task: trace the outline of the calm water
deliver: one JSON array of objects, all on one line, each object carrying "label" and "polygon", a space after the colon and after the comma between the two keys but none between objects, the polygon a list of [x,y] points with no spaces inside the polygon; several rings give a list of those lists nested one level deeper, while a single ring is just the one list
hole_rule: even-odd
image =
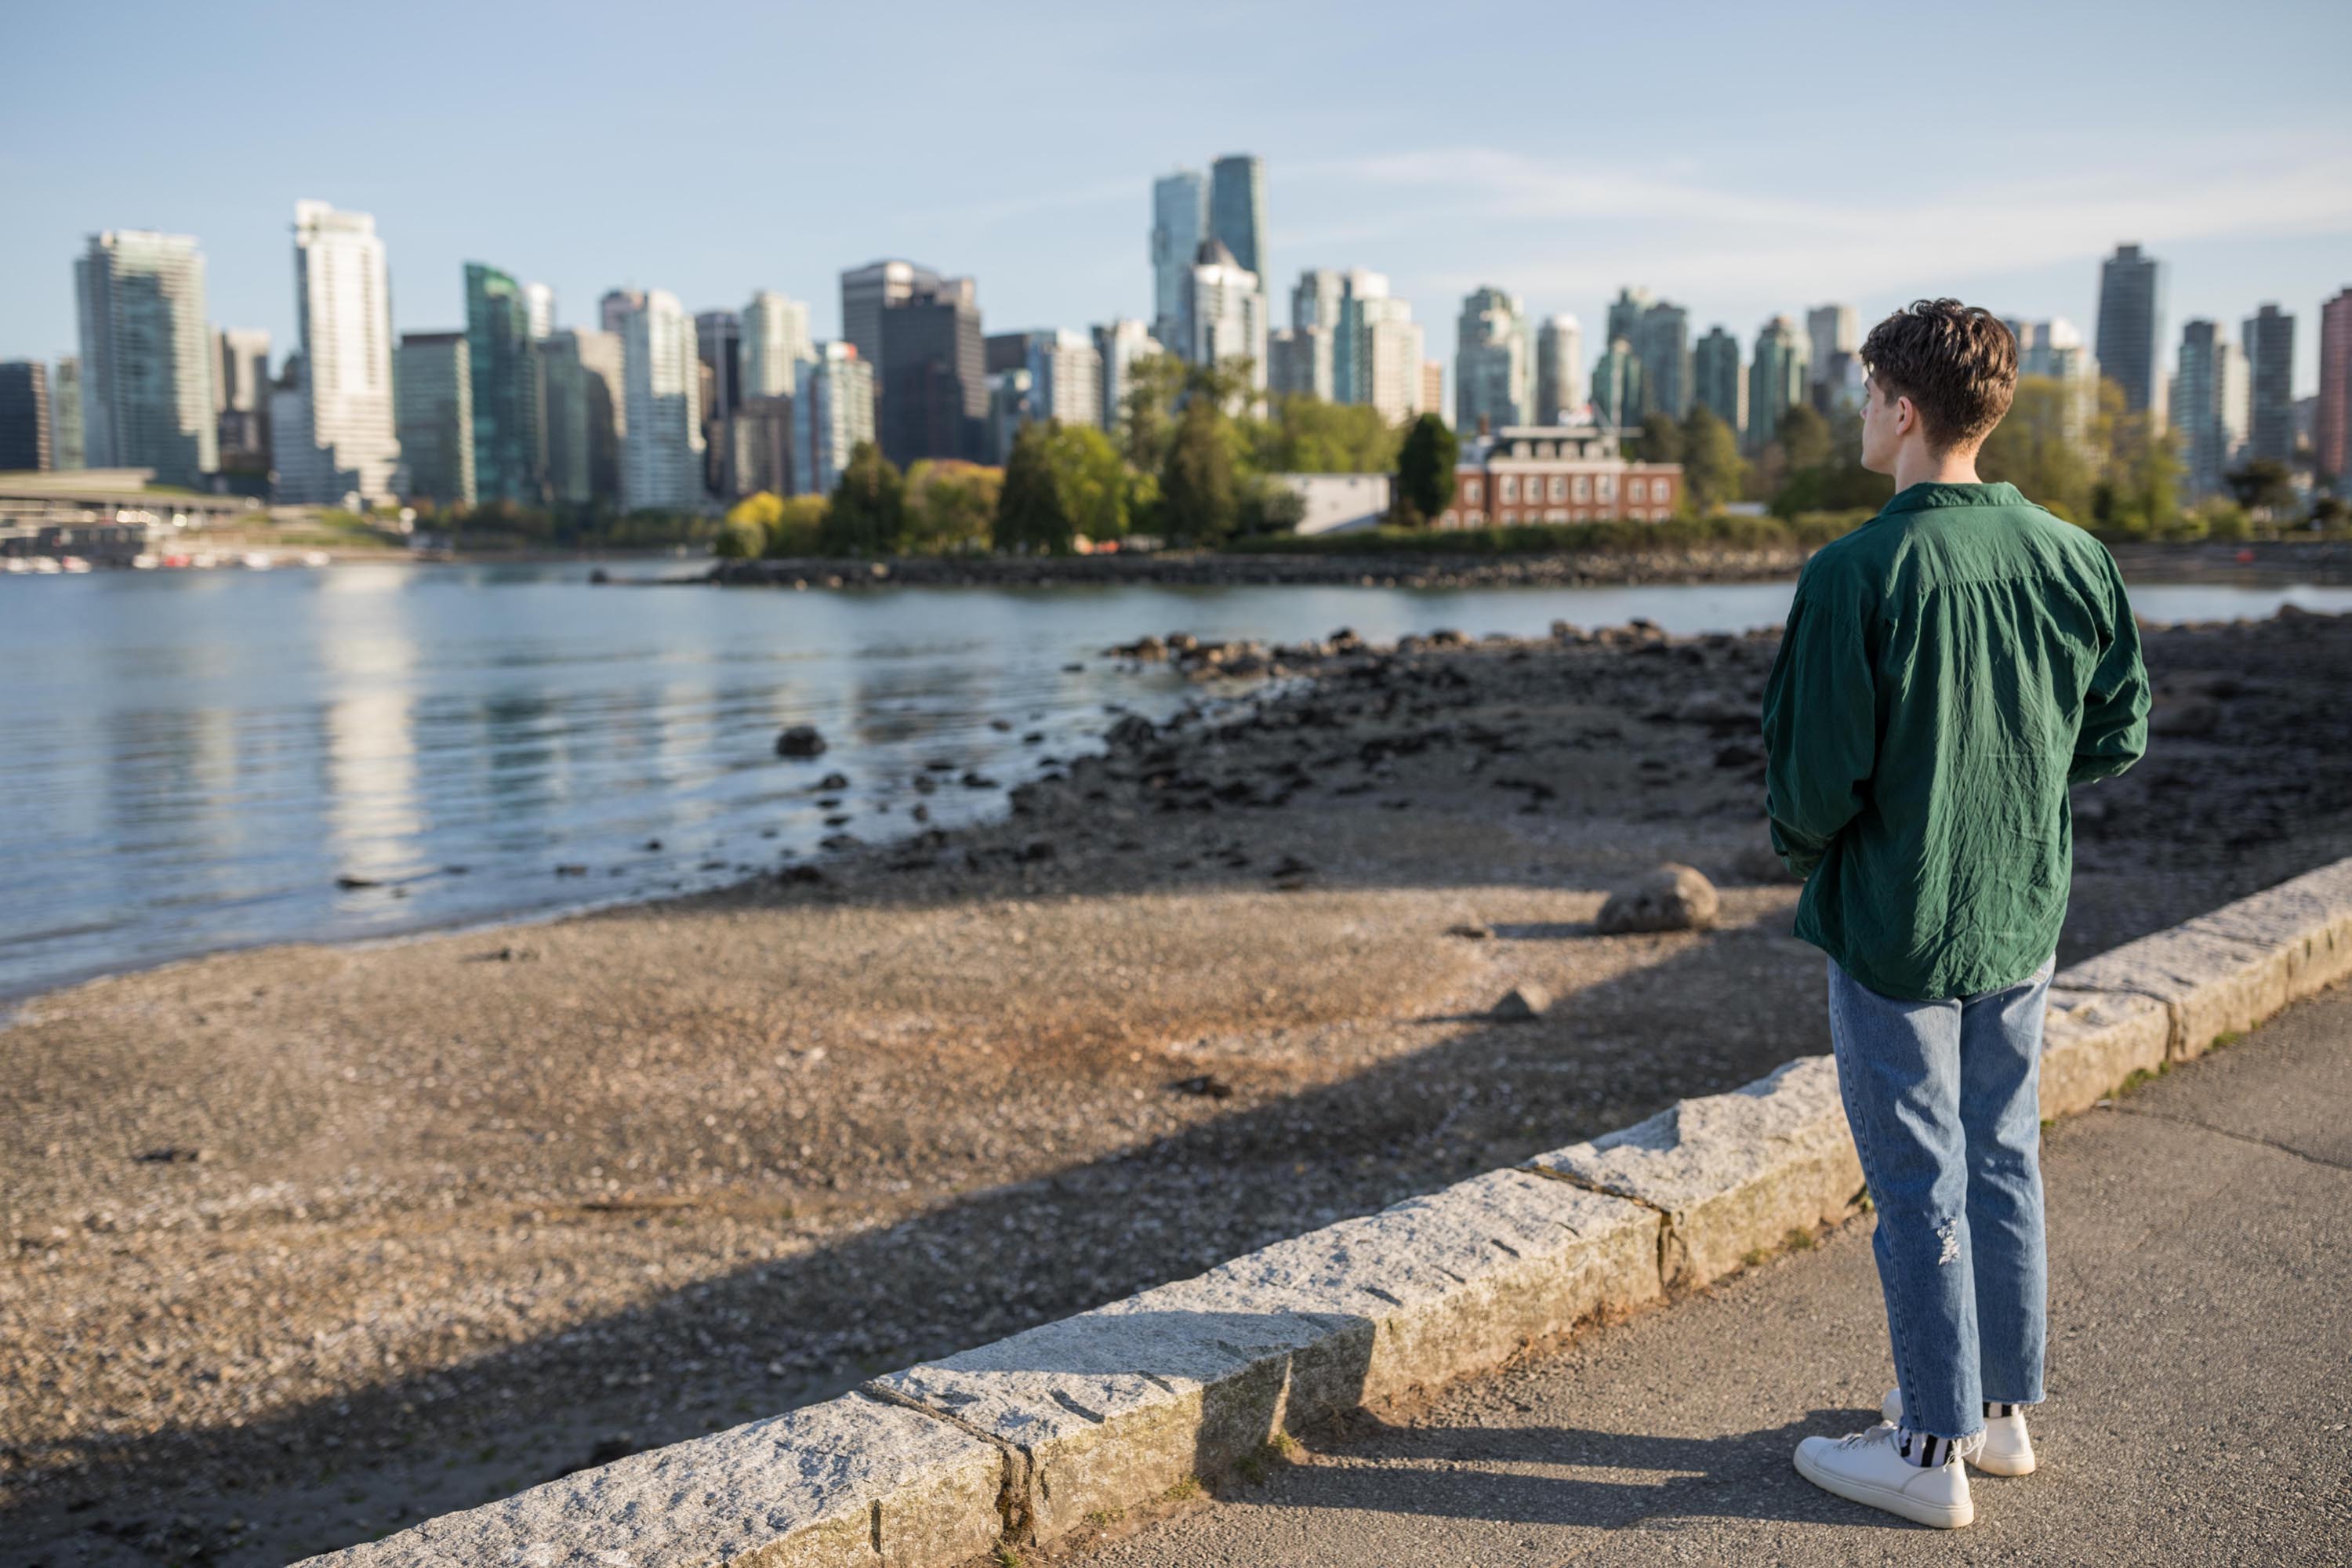
[{"label": "calm water", "polygon": [[[1294,640],[1349,626],[1374,639],[1439,627],[1538,634],[1557,616],[1595,626],[1644,615],[1674,631],[1738,630],[1783,618],[1788,584],[1456,591],[1335,588],[895,589],[866,595],[589,586],[585,568],[351,567],[0,579],[0,995],[84,975],[272,940],[358,938],[705,886],[816,849],[836,829],[871,839],[911,831],[909,777],[933,758],[957,764],[926,803],[943,825],[1001,807],[1003,792],[955,784],[966,767],[1010,785],[1096,742],[1110,703],[1163,717],[1191,694],[1170,671],[1123,672],[1099,650],[1148,631]],[[2352,589],[2147,588],[2135,593],[2140,613],[2163,619],[2268,614],[2285,597],[2314,608],[2352,609]],[[774,756],[778,730],[814,722],[833,745],[814,763]],[[815,781],[845,773],[848,826],[827,827]]]}]

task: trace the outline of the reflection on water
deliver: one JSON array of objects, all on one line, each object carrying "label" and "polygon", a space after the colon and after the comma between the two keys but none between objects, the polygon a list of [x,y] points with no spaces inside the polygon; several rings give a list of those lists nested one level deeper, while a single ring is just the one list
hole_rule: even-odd
[{"label": "reflection on water", "polygon": [[[1394,590],[1344,587],[919,589],[854,595],[588,586],[584,568],[432,568],[360,564],[307,573],[119,574],[0,580],[0,660],[11,675],[0,721],[0,994],[84,974],[264,941],[352,938],[703,886],[813,851],[826,832],[816,781],[845,773],[849,831],[867,840],[909,831],[910,776],[937,757],[1010,784],[1094,743],[1108,702],[1164,714],[1188,695],[1168,670],[1119,671],[1099,650],[1148,631],[1293,640],[1350,626],[1372,640],[1441,627],[1533,635],[1559,617],[1592,626],[1644,616],[1678,633],[1777,625],[1791,593],[1788,584],[1570,589]],[[2352,609],[2352,589],[2137,588],[2140,613],[2166,619],[2267,615],[2285,597],[2319,609]],[[814,722],[833,744],[814,764],[774,757],[777,731]],[[947,825],[997,806],[1001,791],[948,789],[925,801]]]}]

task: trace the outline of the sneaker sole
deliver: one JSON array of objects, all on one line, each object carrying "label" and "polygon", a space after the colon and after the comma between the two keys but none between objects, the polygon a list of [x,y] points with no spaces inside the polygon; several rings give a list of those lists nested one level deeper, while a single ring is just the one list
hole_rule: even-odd
[{"label": "sneaker sole", "polygon": [[1889,1511],[1927,1526],[1945,1530],[1968,1527],[1973,1521],[1973,1502],[1957,1506],[1935,1505],[1905,1493],[1829,1473],[1813,1465],[1801,1448],[1794,1457],[1795,1468],[1803,1478],[1823,1489],[1853,1501]]}]

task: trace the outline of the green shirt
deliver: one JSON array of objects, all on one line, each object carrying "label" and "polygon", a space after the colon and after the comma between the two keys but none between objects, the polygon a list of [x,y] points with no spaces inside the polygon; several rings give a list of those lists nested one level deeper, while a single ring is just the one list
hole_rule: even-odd
[{"label": "green shirt", "polygon": [[2069,785],[2120,773],[2145,752],[2149,693],[2134,616],[2115,560],[2094,537],[2029,502],[2008,483],[1922,484],[1906,488],[1860,529],[1818,551],[1804,568],[1766,690],[1767,804],[1774,847],[1792,872],[1806,876],[1794,929],[1874,991],[1915,1001],[1969,995],[2021,982],[2054,951],[2068,900],[2072,853]]}]

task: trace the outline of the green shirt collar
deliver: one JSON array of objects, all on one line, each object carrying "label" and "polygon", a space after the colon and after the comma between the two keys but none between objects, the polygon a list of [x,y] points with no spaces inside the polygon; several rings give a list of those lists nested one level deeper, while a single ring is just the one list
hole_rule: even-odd
[{"label": "green shirt collar", "polygon": [[1970,506],[2018,506],[2026,504],[2021,491],[2008,482],[1954,483],[1921,482],[1906,488],[1887,500],[1878,515],[1885,516],[1934,509]]}]

